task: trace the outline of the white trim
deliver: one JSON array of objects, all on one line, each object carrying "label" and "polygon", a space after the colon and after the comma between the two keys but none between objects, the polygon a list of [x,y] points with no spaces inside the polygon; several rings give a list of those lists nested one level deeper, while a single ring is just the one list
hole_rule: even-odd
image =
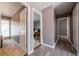
[{"label": "white trim", "polygon": [[33,7],[32,9],[32,32],[33,44],[33,52],[34,50],[34,35],[33,37],[34,31],[33,32],[34,27],[34,16]]},{"label": "white trim", "polygon": [[33,50],[29,52],[28,55],[32,54],[34,51],[35,50]]},{"label": "white trim", "polygon": [[51,48],[55,48],[56,45],[58,40],[52,45],[53,46],[43,43],[43,42],[40,44]]},{"label": "white trim", "polygon": [[53,44],[53,46],[46,44],[42,43],[41,45],[43,45],[51,48],[55,48],[56,45],[58,40]]},{"label": "white trim", "polygon": [[67,37],[70,38],[70,17],[67,17]]},{"label": "white trim", "polygon": [[68,18],[66,17],[62,17],[64,18],[58,18],[58,21],[63,20]]},{"label": "white trim", "polygon": [[40,18],[41,16],[40,24],[40,28],[41,34],[40,32],[41,38],[41,45],[43,42],[43,24],[42,17],[42,13],[41,15]]},{"label": "white trim", "polygon": [[77,53],[78,51],[78,32],[79,34],[78,29],[78,14],[79,16],[78,11],[78,3],[77,5]]},{"label": "white trim", "polygon": [[[32,26],[34,23],[34,12],[35,12],[40,15],[40,42],[42,45],[43,41],[43,36],[42,35],[43,33],[42,29],[43,31],[42,26],[42,13],[41,13],[37,10],[34,8],[32,8],[32,24],[33,22]],[[33,38],[33,50],[34,48],[34,36]],[[34,31],[32,31],[32,34],[34,34]],[[34,30],[34,25],[33,28]]]},{"label": "white trim", "polygon": [[58,41],[57,39],[56,41],[53,45],[53,47],[54,49]]},{"label": "white trim", "polygon": [[30,21],[31,23],[30,19],[31,21],[30,16],[31,7],[28,3],[24,2],[19,2],[27,8],[28,17],[27,15],[27,21],[28,25],[27,28],[28,26],[27,30],[28,28],[27,34],[28,32],[27,36],[28,34],[27,43],[27,53],[29,54],[31,52],[30,49],[30,38],[31,40],[30,35]]},{"label": "white trim", "polygon": [[66,37],[68,36],[59,35],[59,37]]},{"label": "white trim", "polygon": [[51,46],[43,43],[42,45],[52,48],[56,47],[55,46]]},{"label": "white trim", "polygon": [[[59,18],[58,21],[58,38],[59,40],[59,36],[66,37],[69,39],[70,42],[70,17],[62,17],[64,18]],[[59,21],[63,20],[66,19],[67,19],[67,36],[59,35]]]}]

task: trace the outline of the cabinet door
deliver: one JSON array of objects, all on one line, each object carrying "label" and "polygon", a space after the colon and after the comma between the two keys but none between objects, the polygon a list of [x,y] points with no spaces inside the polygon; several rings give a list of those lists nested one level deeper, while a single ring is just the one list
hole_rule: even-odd
[{"label": "cabinet door", "polygon": [[26,16],[27,16],[26,13],[26,8],[24,9],[23,10],[20,14],[20,45],[24,52],[26,53],[27,48],[25,47],[27,47],[26,44],[26,19],[27,21]]}]

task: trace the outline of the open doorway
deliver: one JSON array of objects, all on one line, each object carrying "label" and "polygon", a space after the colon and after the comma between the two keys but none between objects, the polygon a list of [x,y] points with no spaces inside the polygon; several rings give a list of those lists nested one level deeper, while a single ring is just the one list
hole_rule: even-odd
[{"label": "open doorway", "polygon": [[2,43],[3,47],[1,47],[0,51],[0,55],[5,56],[3,55],[8,56],[22,56],[26,54],[27,52],[27,7],[26,7],[20,3],[18,2],[2,2],[0,3],[1,9],[1,20],[0,18],[1,24],[0,22],[1,28],[1,34],[0,34],[2,38],[0,40],[2,40]]},{"label": "open doorway", "polygon": [[34,9],[33,10],[33,32],[34,44],[34,48],[36,48],[41,45],[41,13]]},{"label": "open doorway", "polygon": [[65,17],[63,18],[59,18],[58,21],[58,33],[59,39],[66,39],[71,42],[70,37],[70,18],[69,17]]}]

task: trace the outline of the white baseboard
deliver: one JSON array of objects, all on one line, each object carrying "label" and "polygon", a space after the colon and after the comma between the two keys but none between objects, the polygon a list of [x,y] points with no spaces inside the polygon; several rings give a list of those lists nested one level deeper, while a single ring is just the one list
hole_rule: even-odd
[{"label": "white baseboard", "polygon": [[[55,48],[56,43],[52,46],[45,44],[41,44],[50,48]],[[28,52],[28,55],[32,54],[34,51],[33,49],[32,51]]]},{"label": "white baseboard", "polygon": [[32,51],[28,52],[28,55],[32,54],[34,51],[33,49]]},{"label": "white baseboard", "polygon": [[53,45],[53,48],[55,48],[56,44],[55,42]]},{"label": "white baseboard", "polygon": [[41,44],[43,45],[51,48],[55,48],[57,41],[51,46],[43,43]]},{"label": "white baseboard", "polygon": [[79,52],[78,55],[79,57]]},{"label": "white baseboard", "polygon": [[54,47],[43,43],[42,45],[52,48]]},{"label": "white baseboard", "polygon": [[53,48],[55,48],[56,44],[57,44],[58,40],[53,44]]}]

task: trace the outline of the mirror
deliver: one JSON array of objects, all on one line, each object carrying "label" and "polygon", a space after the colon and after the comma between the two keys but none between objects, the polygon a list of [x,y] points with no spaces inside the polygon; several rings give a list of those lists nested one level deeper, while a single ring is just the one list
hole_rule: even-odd
[{"label": "mirror", "polygon": [[34,41],[34,48],[35,48],[39,46],[40,46],[41,42],[39,41],[41,41],[40,34],[40,19],[41,21],[40,15],[36,12],[34,12],[34,19],[33,23],[34,21],[33,25],[34,25],[33,29],[34,35],[33,33]]}]

